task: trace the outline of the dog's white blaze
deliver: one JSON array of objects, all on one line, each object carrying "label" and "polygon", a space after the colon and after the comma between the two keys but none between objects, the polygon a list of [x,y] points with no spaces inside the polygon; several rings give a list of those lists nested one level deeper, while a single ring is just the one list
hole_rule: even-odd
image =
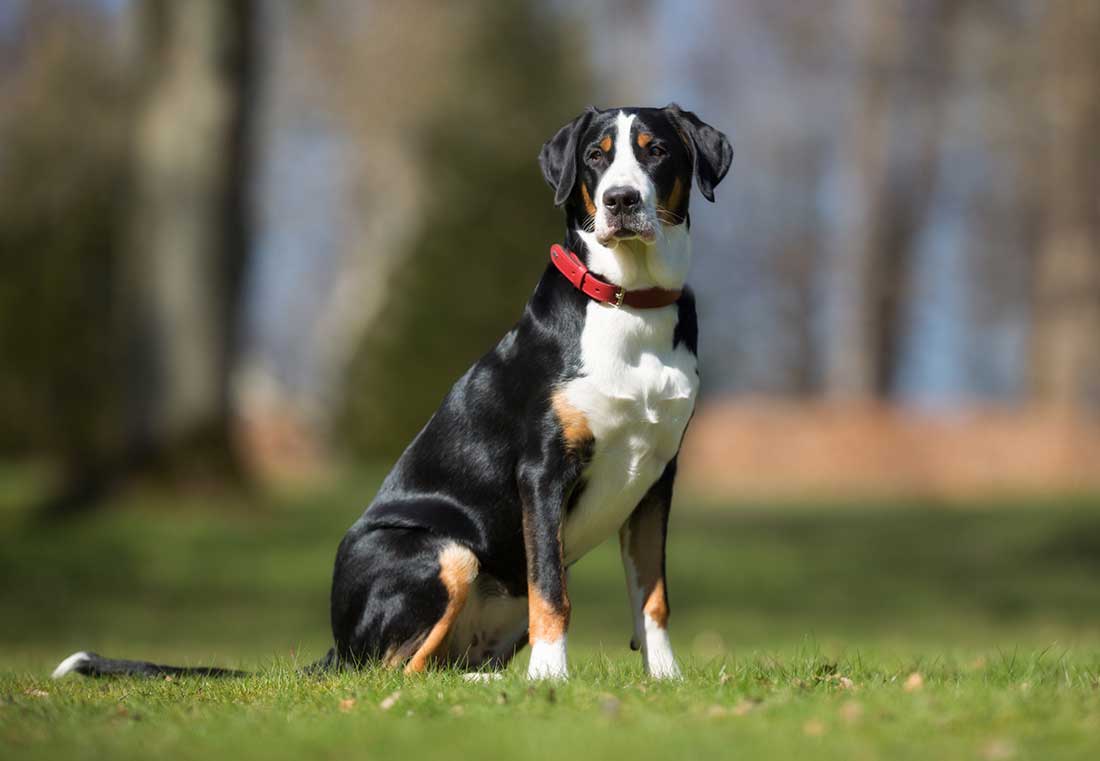
[{"label": "dog's white blaze", "polygon": [[601,209],[604,192],[611,187],[626,186],[638,190],[642,197],[642,201],[647,207],[655,206],[656,196],[655,189],[652,182],[637,160],[631,136],[632,126],[636,116],[620,112],[616,119],[616,134],[613,147],[614,155],[612,162],[598,184],[596,191],[596,198],[600,203]]},{"label": "dog's white blaze", "polygon": [[563,634],[559,639],[551,641],[534,640],[531,644],[531,652],[527,675],[531,679],[568,679],[568,672],[566,654],[566,635]]},{"label": "dog's white blaze", "polygon": [[678,319],[677,306],[646,310],[616,308],[590,301],[581,338],[581,374],[565,386],[564,392],[570,404],[584,414],[595,439],[592,459],[584,472],[585,489],[568,517],[563,539],[566,561],[572,563],[619,529],[677,452],[684,431],[693,410],[698,388],[695,356],[682,344],[673,348],[673,335]]},{"label": "dog's white blaze", "polygon": [[632,125],[636,116],[619,112],[616,119],[616,134],[613,148],[614,154],[612,162],[598,183],[595,193],[597,210],[595,220],[595,228],[598,235],[608,230],[606,207],[603,202],[604,194],[609,188],[623,186],[637,189],[641,196],[642,204],[651,227],[655,227],[657,193],[654,184],[637,160],[631,135]]}]

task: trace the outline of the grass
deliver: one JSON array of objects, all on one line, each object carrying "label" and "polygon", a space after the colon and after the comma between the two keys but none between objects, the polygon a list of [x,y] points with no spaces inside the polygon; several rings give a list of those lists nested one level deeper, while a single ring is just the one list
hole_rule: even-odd
[{"label": "grass", "polygon": [[[571,682],[530,686],[522,677],[525,655],[498,682],[470,683],[447,671],[414,678],[379,670],[305,680],[293,671],[327,649],[327,589],[335,545],[374,489],[374,478],[349,479],[324,491],[271,496],[246,504],[220,498],[133,495],[101,514],[63,526],[34,526],[19,509],[31,487],[0,471],[0,758],[385,758],[578,758],[601,757],[866,758],[1088,758],[1100,744],[1100,502],[1087,499],[958,506],[929,504],[679,505],[673,517],[669,565],[675,644],[686,671],[681,684],[655,684],[644,678],[638,655],[628,650],[629,618],[616,548],[606,544],[577,566],[572,575]],[[234,680],[47,680],[56,661],[78,648],[106,654],[258,669],[257,676]]]}]

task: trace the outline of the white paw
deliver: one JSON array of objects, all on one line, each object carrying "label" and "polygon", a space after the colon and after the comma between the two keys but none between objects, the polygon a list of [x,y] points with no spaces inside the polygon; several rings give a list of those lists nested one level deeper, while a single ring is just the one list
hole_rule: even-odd
[{"label": "white paw", "polygon": [[658,655],[648,655],[646,661],[646,668],[648,673],[651,678],[663,680],[678,680],[682,679],[682,674],[677,663],[670,653]]},{"label": "white paw", "polygon": [[647,627],[646,638],[646,645],[643,656],[647,672],[653,679],[666,679],[677,680],[682,679],[682,674],[677,664],[671,648],[671,644],[666,630],[655,627]]},{"label": "white paw", "polygon": [[566,642],[564,634],[560,639],[550,642],[536,640],[532,643],[531,652],[527,675],[529,679],[536,680],[556,679],[563,680],[568,679],[568,672],[566,654]]}]

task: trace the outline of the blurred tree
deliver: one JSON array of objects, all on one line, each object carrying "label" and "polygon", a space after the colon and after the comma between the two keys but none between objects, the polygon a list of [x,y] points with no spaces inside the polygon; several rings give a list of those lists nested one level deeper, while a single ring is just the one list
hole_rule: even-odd
[{"label": "blurred tree", "polygon": [[1097,143],[1100,127],[1100,4],[1093,0],[1060,0],[1046,4],[1042,43],[1046,57],[1043,110],[1048,120],[1048,146],[1045,158],[1045,222],[1039,247],[1035,285],[1032,371],[1034,389],[1040,401],[1064,408],[1080,408],[1084,405],[1100,406],[1100,195],[1100,163]]},{"label": "blurred tree", "polygon": [[118,285],[124,340],[126,455],[129,464],[183,469],[219,479],[240,474],[232,440],[231,375],[235,365],[242,278],[249,245],[248,185],[250,152],[248,142],[255,76],[254,8],[251,0],[144,0],[133,4],[134,22],[142,49],[140,93],[133,158],[134,200],[130,210],[130,229]]},{"label": "blurred tree", "polygon": [[111,326],[113,281],[125,232],[124,215],[130,196],[128,154],[131,100],[123,62],[112,50],[114,39],[107,19],[72,3],[48,2],[29,4],[13,19],[0,76],[0,248],[0,453],[47,453],[60,463],[60,478],[69,494],[93,495],[108,454],[119,444],[113,424],[120,402],[110,369],[118,358]]},{"label": "blurred tree", "polygon": [[545,264],[549,244],[562,238],[562,221],[541,178],[536,159],[541,143],[585,105],[584,66],[550,8],[521,0],[479,0],[464,6],[465,23],[452,29],[462,46],[444,74],[448,87],[433,104],[420,133],[424,190],[415,209],[418,231],[388,284],[387,298],[348,368],[343,416],[339,416],[341,437],[361,456],[391,456],[399,452],[426,421],[454,380],[499,338],[518,315]]},{"label": "blurred tree", "polygon": [[[1035,179],[1045,172],[1042,109],[1027,107],[1042,101],[1044,87],[1041,43],[1036,32],[1037,9],[1030,3],[1009,4],[969,3],[955,32],[955,80],[952,87],[950,113],[942,137],[943,190],[939,194],[927,238],[945,229],[961,232],[959,262],[964,265],[960,287],[946,301],[957,299],[964,312],[958,328],[960,365],[958,377],[978,396],[997,401],[1025,401],[1029,398],[1028,339],[1034,293],[1033,271],[1045,201],[1045,189]],[[952,312],[942,295],[933,293],[926,300],[926,311]]]},{"label": "blurred tree", "polygon": [[107,486],[140,474],[173,472],[183,466],[189,476],[223,479],[240,476],[231,436],[230,375],[234,365],[240,284],[248,244],[246,135],[253,88],[252,2],[142,0],[128,6],[141,53],[136,62],[119,53],[121,37],[105,11],[59,0],[21,8],[14,21],[24,30],[9,42],[10,65],[3,69],[6,97],[0,109],[0,199],[0,244],[6,273],[0,281],[0,350],[6,369],[0,376],[0,445],[47,454],[63,464],[58,492],[44,507],[52,515],[95,504]]},{"label": "blurred tree", "polygon": [[434,0],[410,0],[366,5],[347,0],[325,0],[303,14],[299,5],[290,27],[296,38],[297,59],[290,64],[297,76],[312,76],[312,81],[298,86],[311,111],[324,110],[334,117],[335,129],[343,135],[338,146],[340,165],[351,181],[339,201],[341,207],[328,213],[341,221],[337,226],[347,238],[341,249],[331,287],[299,324],[301,334],[319,356],[321,425],[329,430],[342,410],[332,400],[341,396],[348,363],[360,346],[365,330],[389,303],[387,293],[392,273],[420,231],[424,199],[433,193],[435,179],[424,161],[421,131],[448,95],[453,81],[438,74],[449,70],[469,36],[467,29],[476,14],[463,4],[442,4]]},{"label": "blurred tree", "polygon": [[839,224],[831,272],[834,299],[832,329],[826,359],[826,391],[835,397],[888,397],[894,390],[905,338],[908,332],[907,313],[916,235],[923,225],[935,185],[938,152],[950,65],[950,52],[955,19],[965,0],[933,0],[919,4],[903,4],[874,0],[849,0],[848,9],[853,19],[852,72],[855,95],[850,128],[838,144],[846,180],[843,191],[851,195]]}]

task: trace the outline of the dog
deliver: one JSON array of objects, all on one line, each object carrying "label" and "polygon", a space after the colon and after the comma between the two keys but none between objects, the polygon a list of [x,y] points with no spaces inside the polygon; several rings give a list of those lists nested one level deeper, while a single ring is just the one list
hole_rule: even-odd
[{"label": "dog", "polygon": [[[633,615],[632,649],[640,649],[647,674],[660,680],[681,677],[668,635],[669,605],[665,569],[666,533],[680,446],[698,397],[697,322],[693,293],[685,284],[691,257],[689,203],[692,182],[709,202],[734,156],[726,135],[673,103],[665,108],[585,109],[544,144],[538,159],[542,172],[567,220],[564,245],[553,245],[548,264],[517,324],[455,383],[441,405],[397,461],[372,502],[338,546],[331,592],[332,649],[311,670],[379,663],[413,673],[438,665],[477,670],[502,669],[529,641],[531,650],[527,675],[532,679],[567,679],[567,641],[571,609],[567,586],[567,568],[617,530]],[[53,674],[239,674],[227,669],[174,667],[79,652],[61,662]]]}]

